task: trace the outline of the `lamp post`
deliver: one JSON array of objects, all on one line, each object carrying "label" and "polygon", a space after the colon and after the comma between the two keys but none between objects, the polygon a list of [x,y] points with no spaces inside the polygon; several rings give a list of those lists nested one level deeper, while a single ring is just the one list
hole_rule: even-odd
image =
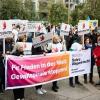
[{"label": "lamp post", "polygon": [[55,4],[56,4],[56,0],[55,0]]},{"label": "lamp post", "polygon": [[68,0],[68,25],[70,22],[70,0]]}]

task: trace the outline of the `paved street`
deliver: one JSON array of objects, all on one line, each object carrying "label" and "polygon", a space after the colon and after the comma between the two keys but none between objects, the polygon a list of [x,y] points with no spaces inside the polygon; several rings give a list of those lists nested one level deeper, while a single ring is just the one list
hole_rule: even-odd
[{"label": "paved street", "polygon": [[[43,86],[48,92],[46,94],[42,95],[40,95],[36,94],[35,88],[33,87],[34,88],[29,88],[25,89],[25,100],[100,100],[100,89],[99,91],[100,87],[99,86],[97,87],[94,86],[89,83],[88,84],[84,84],[83,81],[83,76],[80,76],[80,80],[82,84],[83,82],[83,86],[77,86],[77,84],[75,88],[71,88],[68,83],[68,79],[60,81],[59,82],[59,88],[60,86],[59,92],[56,93],[51,90],[51,88],[52,84],[50,83]],[[13,95],[12,90],[9,90],[4,93],[6,94],[1,94],[0,96],[0,100],[13,100]],[[95,83],[98,79],[98,76],[95,69],[94,78]]]}]

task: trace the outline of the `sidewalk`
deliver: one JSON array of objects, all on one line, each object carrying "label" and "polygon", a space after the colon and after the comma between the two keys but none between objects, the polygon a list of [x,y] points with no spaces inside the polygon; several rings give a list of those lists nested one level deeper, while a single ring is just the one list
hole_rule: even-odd
[{"label": "sidewalk", "polygon": [[[59,86],[60,87],[59,92],[56,93],[51,90],[52,83],[50,83],[42,86],[47,90],[47,93],[43,95],[40,95],[36,94],[36,93],[34,86],[33,88],[29,88],[25,89],[25,100],[100,100],[100,86],[96,87],[90,84],[91,83],[85,84],[84,84],[83,80],[83,76],[80,76],[80,80],[83,85],[84,86],[78,86],[77,84],[75,88],[70,87],[69,85],[69,81],[68,79],[64,80],[58,82]],[[6,94],[0,94],[0,100],[13,100],[13,95],[12,90],[9,90],[4,93]],[[95,69],[94,78],[95,83],[98,79],[98,73],[97,75],[96,71]]]}]

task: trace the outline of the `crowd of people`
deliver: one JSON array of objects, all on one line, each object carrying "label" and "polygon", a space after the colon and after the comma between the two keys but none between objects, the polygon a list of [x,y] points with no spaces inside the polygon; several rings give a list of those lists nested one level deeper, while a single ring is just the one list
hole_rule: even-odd
[{"label": "crowd of people", "polygon": [[[61,35],[60,37],[60,28],[61,27],[57,26],[55,31],[53,30],[53,26],[49,26],[46,28],[49,34],[51,33],[49,32],[53,33],[55,32],[54,36],[52,38],[52,42],[51,42],[47,44],[45,49],[41,46],[34,48],[34,46],[33,44],[31,51],[33,56],[34,55],[44,54],[45,57],[46,55],[46,53],[50,53],[61,52],[65,50],[70,51],[79,51],[81,50],[90,48],[92,52],[91,53],[91,70],[89,76],[89,82],[92,84],[100,85],[100,34],[99,34],[94,30],[93,30],[89,33],[85,35],[84,40],[84,45],[83,47],[82,37],[78,35],[78,32],[76,27],[73,29],[71,29],[68,36],[64,36],[64,38]],[[19,42],[32,42],[33,38],[34,40],[33,34],[34,34],[33,32],[31,36],[27,36],[26,34],[18,36],[18,31],[20,28],[20,26],[16,26],[14,30],[12,31],[13,35],[13,38],[10,37],[6,38],[5,43],[5,54],[9,54],[19,56],[25,55],[24,54],[23,46],[16,43]],[[3,93],[5,88],[5,69],[3,49],[3,41],[4,40],[0,39],[0,93]],[[15,100],[24,100],[24,88],[19,88],[21,89],[13,89],[14,99]],[[70,77],[69,80],[69,85],[74,88],[76,83],[78,85],[82,85],[82,84],[79,80],[79,76],[75,76],[75,82],[73,81],[74,79],[74,77]],[[95,64],[96,64],[98,72],[99,78],[98,83],[95,83],[93,79],[93,69]],[[41,85],[37,85],[39,86],[35,86],[37,93],[42,95],[43,94],[47,92],[46,90],[42,88],[43,86]],[[54,92],[58,92],[59,86],[57,81],[53,81],[55,82],[52,82],[52,86],[51,88]],[[84,83],[87,84],[88,82],[88,75],[86,74],[84,74]],[[42,34],[45,34],[43,33],[39,33],[38,36]],[[66,46],[66,50],[65,48],[64,46]],[[63,39],[65,40],[64,42]]]}]

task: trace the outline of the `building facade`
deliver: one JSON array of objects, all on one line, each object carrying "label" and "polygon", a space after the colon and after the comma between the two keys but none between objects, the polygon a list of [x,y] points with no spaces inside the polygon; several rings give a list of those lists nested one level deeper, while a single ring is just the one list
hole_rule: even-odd
[{"label": "building facade", "polygon": [[70,4],[70,9],[71,11],[74,10],[77,5],[81,3],[85,3],[86,0],[65,0],[66,7],[68,7]]},{"label": "building facade", "polygon": [[50,8],[52,4],[57,4],[55,3],[64,4],[68,9],[69,7],[70,11],[74,10],[77,5],[81,3],[84,3],[86,1],[84,0],[33,0],[33,4],[35,7],[35,11],[40,15],[38,16],[43,16],[43,19],[45,16],[46,18],[49,12],[48,9]]}]

